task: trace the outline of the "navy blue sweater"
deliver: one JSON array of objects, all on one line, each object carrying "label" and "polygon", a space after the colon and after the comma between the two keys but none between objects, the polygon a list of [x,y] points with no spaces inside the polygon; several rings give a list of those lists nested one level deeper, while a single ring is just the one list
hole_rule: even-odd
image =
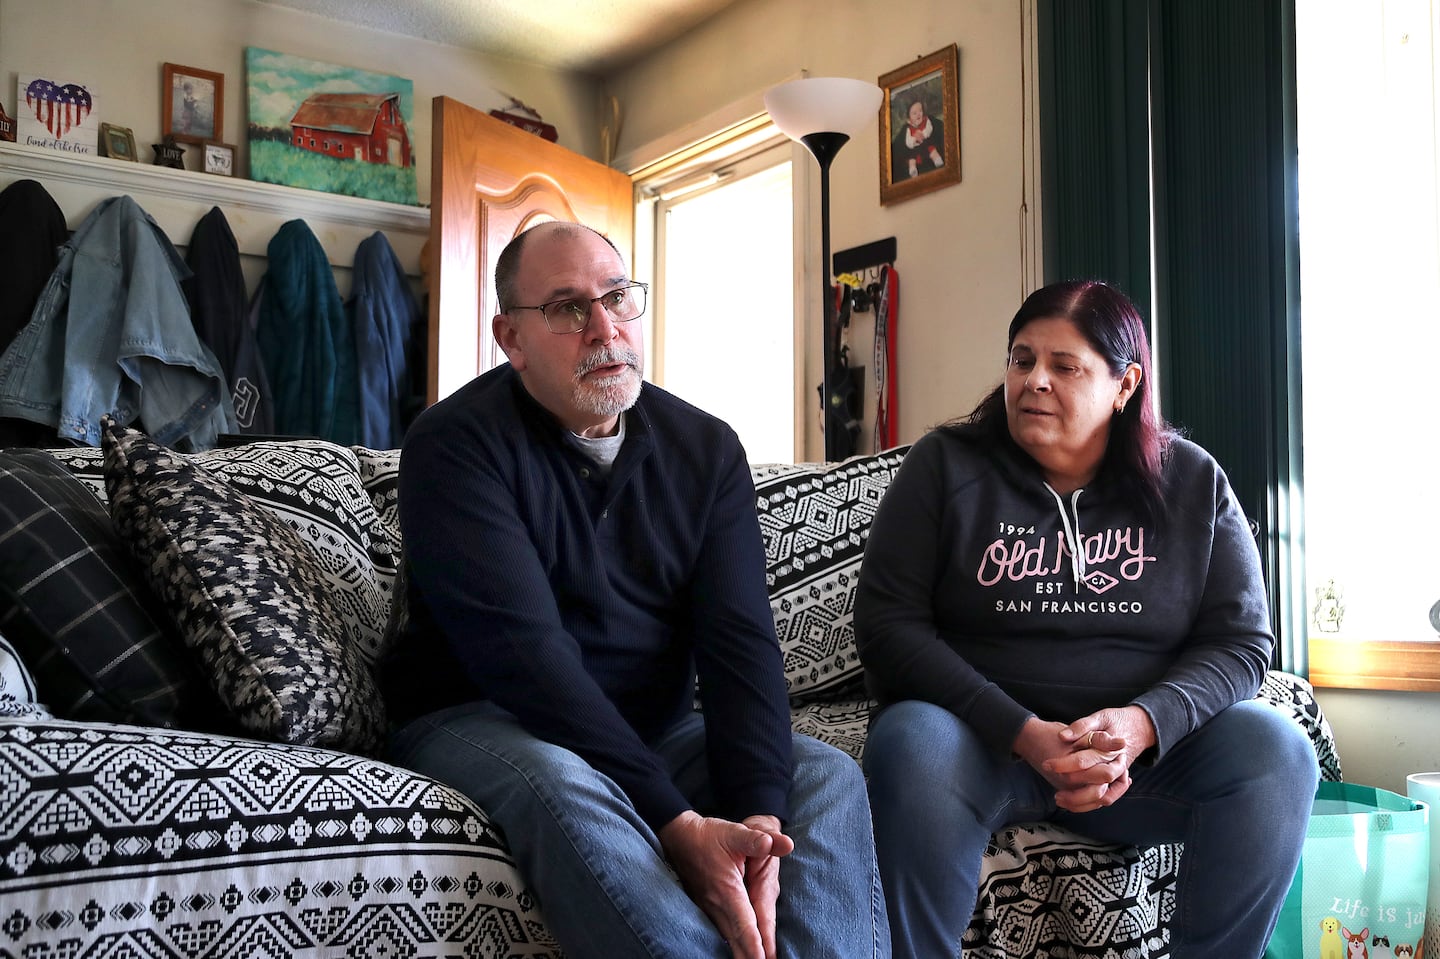
[{"label": "navy blue sweater", "polygon": [[530,733],[576,752],[622,787],[646,822],[656,828],[690,808],[648,745],[692,709],[697,671],[704,705],[708,759],[719,815],[736,820],[755,813],[785,817],[791,764],[788,702],[768,598],[754,489],[742,446],[729,426],[647,383],[627,418],[625,441],[608,477],[574,447],[557,421],[528,395],[513,369],[507,364],[482,375],[417,418],[403,445],[399,495],[411,621],[382,672],[392,714],[401,720],[459,702],[488,698],[513,713]]}]

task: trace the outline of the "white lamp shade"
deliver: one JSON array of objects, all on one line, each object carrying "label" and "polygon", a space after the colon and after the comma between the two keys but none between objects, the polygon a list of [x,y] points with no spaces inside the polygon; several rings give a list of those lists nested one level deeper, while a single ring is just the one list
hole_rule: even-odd
[{"label": "white lamp shade", "polygon": [[789,137],[796,140],[813,133],[838,133],[853,137],[876,117],[883,97],[882,91],[876,84],[852,78],[819,77],[800,79],[781,84],[767,91],[764,96],[764,103],[776,126]]}]

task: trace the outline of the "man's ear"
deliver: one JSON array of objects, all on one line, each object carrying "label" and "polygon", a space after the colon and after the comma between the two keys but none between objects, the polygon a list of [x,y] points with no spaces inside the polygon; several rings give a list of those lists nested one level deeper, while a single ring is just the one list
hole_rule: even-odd
[{"label": "man's ear", "polygon": [[501,313],[494,316],[492,320],[492,333],[496,342],[505,353],[515,371],[523,371],[525,367],[525,353],[519,342],[518,332],[511,318],[508,314]]}]

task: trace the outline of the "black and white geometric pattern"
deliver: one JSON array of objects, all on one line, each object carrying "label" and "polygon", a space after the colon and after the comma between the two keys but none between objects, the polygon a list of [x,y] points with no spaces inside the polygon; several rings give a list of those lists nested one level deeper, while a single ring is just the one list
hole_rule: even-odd
[{"label": "black and white geometric pattern", "polygon": [[854,457],[839,464],[755,465],[751,470],[757,493],[757,507],[766,556],[766,577],[791,700],[828,699],[855,686],[861,672],[853,635],[853,604],[866,540],[876,507],[906,449],[898,448],[880,454]]},{"label": "black and white geometric pattern", "polygon": [[0,636],[0,718],[53,719],[49,711],[39,699],[36,684],[28,669],[14,648],[4,636]]},{"label": "black and white geometric pattern", "polygon": [[53,722],[0,722],[0,957],[152,957],[240,959],[259,957],[560,956],[534,900],[487,816],[461,794],[415,773],[360,757],[311,748],[130,727]]},{"label": "black and white geometric pattern", "polygon": [[319,556],[302,542],[294,530],[236,488],[153,442],[146,435],[103,419],[105,474],[114,527],[181,628],[185,643],[197,654],[212,685],[245,730],[263,738],[370,753],[378,749],[385,729],[384,709],[368,663],[344,634],[327,584],[318,571]]},{"label": "black and white geometric pattern", "polygon": [[1179,843],[1141,848],[1095,842],[1048,822],[1016,825],[994,834],[987,849],[975,915],[961,942],[966,959],[1011,959],[1015,957],[1168,957],[1168,923],[1175,905],[1175,880],[1183,847]]}]

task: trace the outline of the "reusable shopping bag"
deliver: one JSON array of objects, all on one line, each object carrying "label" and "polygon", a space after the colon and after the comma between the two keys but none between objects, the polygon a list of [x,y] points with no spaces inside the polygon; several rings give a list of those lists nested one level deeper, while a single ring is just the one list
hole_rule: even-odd
[{"label": "reusable shopping bag", "polygon": [[1427,804],[1382,789],[1349,783],[1321,782],[1317,792],[1300,863],[1264,959],[1412,959],[1422,946],[1428,886],[1429,832]]}]

